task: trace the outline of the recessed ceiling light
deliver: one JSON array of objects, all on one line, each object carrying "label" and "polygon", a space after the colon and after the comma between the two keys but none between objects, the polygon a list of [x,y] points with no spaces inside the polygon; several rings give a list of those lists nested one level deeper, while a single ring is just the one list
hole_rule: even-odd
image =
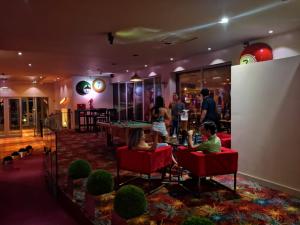
[{"label": "recessed ceiling light", "polygon": [[60,77],[55,78],[58,80],[60,80]]},{"label": "recessed ceiling light", "polygon": [[42,76],[38,77],[41,79],[44,77]]},{"label": "recessed ceiling light", "polygon": [[184,91],[187,91],[187,88],[185,86]]},{"label": "recessed ceiling light", "polygon": [[22,56],[22,52],[18,52],[18,55],[21,56]]},{"label": "recessed ceiling light", "polygon": [[144,64],[144,67],[148,67],[147,63],[145,66]]},{"label": "recessed ceiling light", "polygon": [[30,63],[27,65],[30,67],[33,65]]},{"label": "recessed ceiling light", "polygon": [[275,31],[272,30],[269,30],[268,33],[271,34]]},{"label": "recessed ceiling light", "polygon": [[208,50],[209,51],[213,50],[209,47]]},{"label": "recessed ceiling light", "polygon": [[127,68],[126,72],[128,73],[129,71]]},{"label": "recessed ceiling light", "polygon": [[219,23],[224,24],[228,23],[229,22],[229,18],[225,17],[223,17],[219,22]]},{"label": "recessed ceiling light", "polygon": [[174,61],[174,57],[173,59],[171,56],[170,61]]}]

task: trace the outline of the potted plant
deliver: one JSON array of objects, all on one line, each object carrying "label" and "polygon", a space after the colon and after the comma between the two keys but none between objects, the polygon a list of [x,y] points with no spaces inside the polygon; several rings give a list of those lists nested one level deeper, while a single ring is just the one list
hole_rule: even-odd
[{"label": "potted plant", "polygon": [[[86,183],[87,178],[91,172],[91,167],[89,163],[85,160],[79,159],[80,160],[76,160],[71,163],[68,169],[68,182],[67,191],[72,197],[73,199],[74,193],[73,194],[75,188],[76,189],[78,190],[85,189]],[[81,193],[83,191],[79,192]]]},{"label": "potted plant", "polygon": [[27,153],[26,154],[26,149],[24,148],[20,148],[19,150],[20,156],[21,158],[25,157]]},{"label": "potted plant", "polygon": [[147,201],[143,190],[140,188],[133,185],[127,185],[122,187],[117,191],[116,196],[114,200],[114,211],[112,215],[112,225],[123,225],[127,224],[127,220],[143,215],[146,210],[147,206]]},{"label": "potted plant", "polygon": [[13,159],[12,156],[7,156],[3,158],[3,164],[4,166],[11,165],[13,163]]},{"label": "potted plant", "polygon": [[29,155],[31,155],[33,150],[33,149],[31,145],[27,145],[29,146],[25,146],[27,147],[25,148],[27,151]]},{"label": "potted plant", "polygon": [[[97,206],[100,206],[100,209],[105,206],[106,209],[112,201],[114,197],[114,193],[112,193],[114,186],[114,179],[111,173],[108,172],[104,170],[96,170],[89,175],[87,182],[87,193],[85,203],[85,208],[88,214],[91,218],[97,218],[98,213],[98,209]],[[105,213],[109,213],[110,212],[106,210],[106,212],[105,212],[101,212],[101,216],[103,217]]]},{"label": "potted plant", "polygon": [[210,220],[206,218],[202,217],[194,216],[192,216],[188,218],[181,224],[184,225],[214,225],[214,223]]},{"label": "potted plant", "polygon": [[11,154],[11,155],[13,159],[19,159],[20,157],[20,153],[16,151]]}]

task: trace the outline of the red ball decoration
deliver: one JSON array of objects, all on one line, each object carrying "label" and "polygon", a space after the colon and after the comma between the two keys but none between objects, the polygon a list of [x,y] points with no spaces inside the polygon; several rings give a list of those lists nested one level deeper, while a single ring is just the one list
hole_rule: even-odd
[{"label": "red ball decoration", "polygon": [[273,58],[272,48],[268,45],[264,43],[255,43],[246,47],[241,54],[240,59],[240,64],[245,64],[263,61],[272,60]]}]

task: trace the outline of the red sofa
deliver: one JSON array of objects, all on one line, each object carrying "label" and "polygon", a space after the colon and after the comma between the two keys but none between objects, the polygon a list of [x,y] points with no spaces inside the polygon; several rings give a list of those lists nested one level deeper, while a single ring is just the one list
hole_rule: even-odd
[{"label": "red sofa", "polygon": [[217,135],[220,138],[222,147],[231,148],[231,134],[226,133],[222,132],[218,132]]},{"label": "red sofa", "polygon": [[234,174],[234,192],[236,189],[236,175],[238,167],[238,152],[234,150],[223,147],[221,148],[221,152],[205,154],[201,152],[191,152],[185,147],[179,147],[177,153],[176,153],[179,166],[190,171],[194,175],[198,177],[208,177],[212,176],[230,174]]},{"label": "red sofa", "polygon": [[127,146],[117,148],[117,181],[119,184],[119,174],[120,170],[126,170],[142,174],[147,174],[149,178],[153,172],[157,172],[158,170],[163,169],[169,167],[172,163],[172,147],[170,146],[159,147],[154,151],[145,151],[129,150]]}]

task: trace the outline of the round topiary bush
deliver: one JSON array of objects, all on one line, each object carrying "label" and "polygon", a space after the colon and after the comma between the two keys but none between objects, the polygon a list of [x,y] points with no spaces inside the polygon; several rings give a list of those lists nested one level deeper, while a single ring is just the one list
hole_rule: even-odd
[{"label": "round topiary bush", "polygon": [[19,156],[20,154],[20,153],[16,151],[12,153],[11,156]]},{"label": "round topiary bush", "polygon": [[104,170],[96,170],[89,175],[87,183],[87,191],[92,195],[100,195],[111,192],[113,189],[114,183],[113,176],[108,172]]},{"label": "round topiary bush", "polygon": [[70,165],[68,169],[68,175],[71,179],[75,179],[84,178],[88,177],[91,172],[91,167],[89,163],[85,160],[74,160]]},{"label": "round topiary bush", "polygon": [[13,161],[13,158],[11,156],[7,156],[3,158],[3,164],[10,163],[14,162]]},{"label": "round topiary bush", "polygon": [[26,149],[25,148],[21,148],[20,147],[19,152],[26,152]]},{"label": "round topiary bush", "polygon": [[184,225],[214,225],[214,223],[210,220],[206,218],[196,216],[192,216],[188,218],[181,224]]},{"label": "round topiary bush", "polygon": [[26,146],[27,151],[28,150],[32,150],[33,149],[31,145],[27,145],[29,146]]},{"label": "round topiary bush", "polygon": [[114,200],[114,209],[117,214],[121,217],[125,219],[128,219],[136,217],[141,215],[145,212],[147,205],[147,201],[143,190],[133,185],[126,185],[121,188],[117,191],[116,196]]}]

